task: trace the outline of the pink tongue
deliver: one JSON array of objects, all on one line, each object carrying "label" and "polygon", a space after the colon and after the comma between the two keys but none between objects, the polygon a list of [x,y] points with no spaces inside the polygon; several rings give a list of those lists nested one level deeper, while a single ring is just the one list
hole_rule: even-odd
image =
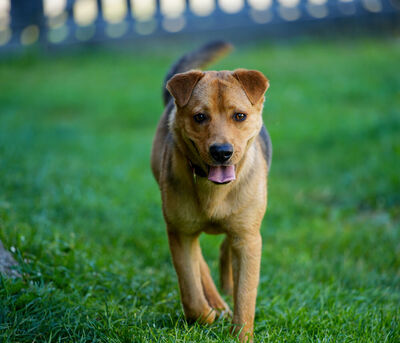
[{"label": "pink tongue", "polygon": [[230,181],[235,180],[235,167],[232,165],[228,166],[210,166],[210,168],[208,178],[211,181],[218,183],[224,183]]}]

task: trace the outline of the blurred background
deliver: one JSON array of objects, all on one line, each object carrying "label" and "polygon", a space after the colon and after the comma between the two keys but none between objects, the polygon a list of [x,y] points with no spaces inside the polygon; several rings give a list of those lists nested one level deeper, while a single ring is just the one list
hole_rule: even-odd
[{"label": "blurred background", "polygon": [[[263,116],[272,138],[274,153],[269,179],[269,206],[262,226],[263,254],[255,326],[257,342],[400,342],[400,81],[400,39],[399,0],[145,0],[0,0],[0,239],[18,264],[16,278],[0,276],[0,342],[229,342],[228,322],[219,321],[211,327],[188,326],[183,319],[175,274],[169,255],[158,187],[151,174],[149,160],[153,136],[163,108],[161,98],[162,81],[171,64],[184,53],[216,38],[232,41],[236,49],[209,69],[258,69],[270,79]],[[203,251],[218,284],[218,252],[222,236],[201,236]]]},{"label": "blurred background", "polygon": [[39,43],[44,46],[54,46],[74,43],[103,42],[111,40],[123,40],[181,33],[200,34],[240,34],[240,36],[252,34],[263,35],[284,35],[302,32],[306,30],[341,30],[349,25],[360,30],[360,26],[372,31],[398,27],[400,0],[226,0],[31,0],[0,0],[0,46],[3,50]]}]

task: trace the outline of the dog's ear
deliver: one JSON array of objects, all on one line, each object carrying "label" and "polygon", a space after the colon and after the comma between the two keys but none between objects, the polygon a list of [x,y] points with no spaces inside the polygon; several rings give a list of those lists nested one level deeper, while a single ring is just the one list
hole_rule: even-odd
[{"label": "dog's ear", "polygon": [[233,76],[239,81],[247,96],[250,101],[253,105],[257,103],[263,96],[269,87],[269,80],[260,72],[256,70],[237,69],[233,71]]},{"label": "dog's ear", "polygon": [[166,87],[170,93],[174,98],[177,105],[181,107],[185,106],[188,102],[190,98],[194,88],[200,79],[204,76],[203,72],[197,70],[193,70],[188,72],[176,74],[168,81]]}]

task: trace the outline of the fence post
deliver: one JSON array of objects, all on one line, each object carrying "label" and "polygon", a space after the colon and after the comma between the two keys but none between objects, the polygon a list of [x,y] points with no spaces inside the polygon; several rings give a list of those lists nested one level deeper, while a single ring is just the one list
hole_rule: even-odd
[{"label": "fence post", "polygon": [[14,39],[19,39],[21,33],[27,26],[34,25],[38,26],[39,32],[39,39],[44,36],[44,32],[42,32],[45,27],[44,22],[43,4],[42,0],[11,0],[11,27],[14,33]]},{"label": "fence post", "polygon": [[126,0],[127,8],[127,16],[128,22],[129,20],[132,16],[132,9],[131,2],[130,0]]},{"label": "fence post", "polygon": [[97,20],[99,21],[103,21],[104,18],[103,15],[102,1],[100,0],[96,0],[98,9],[98,15]]}]

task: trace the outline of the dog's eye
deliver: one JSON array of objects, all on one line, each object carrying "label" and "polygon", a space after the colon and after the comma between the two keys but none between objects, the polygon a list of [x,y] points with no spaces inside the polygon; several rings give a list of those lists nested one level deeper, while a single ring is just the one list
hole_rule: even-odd
[{"label": "dog's eye", "polygon": [[194,117],[194,119],[197,123],[201,123],[205,121],[207,118],[207,116],[206,115],[202,113],[197,113],[199,114],[194,115],[193,119]]},{"label": "dog's eye", "polygon": [[245,115],[247,114],[241,113],[235,113],[233,116],[234,120],[240,122],[245,120],[247,116]]}]

